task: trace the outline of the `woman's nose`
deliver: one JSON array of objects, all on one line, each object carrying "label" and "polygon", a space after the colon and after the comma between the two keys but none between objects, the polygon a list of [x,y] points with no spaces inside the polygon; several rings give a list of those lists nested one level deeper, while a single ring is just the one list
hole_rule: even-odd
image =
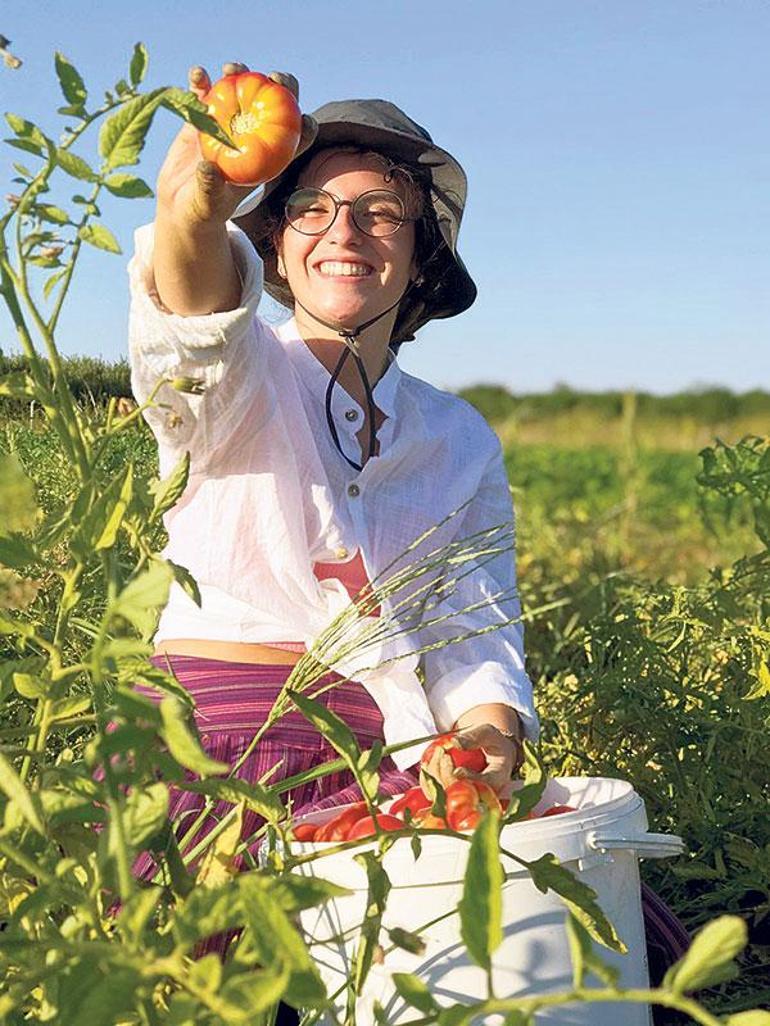
[{"label": "woman's nose", "polygon": [[333,223],[327,231],[327,238],[333,238],[339,241],[346,241],[354,238],[359,239],[364,235],[354,221],[352,214],[352,207],[347,204],[339,207],[336,218]]}]

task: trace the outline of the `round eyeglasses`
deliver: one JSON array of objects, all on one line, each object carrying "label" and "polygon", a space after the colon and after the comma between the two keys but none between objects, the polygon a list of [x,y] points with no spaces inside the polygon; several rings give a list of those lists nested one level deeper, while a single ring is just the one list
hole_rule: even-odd
[{"label": "round eyeglasses", "polygon": [[332,226],[341,207],[349,205],[354,223],[359,230],[372,237],[384,237],[392,235],[407,221],[413,222],[419,219],[407,217],[402,199],[396,193],[389,190],[370,190],[361,194],[353,201],[338,199],[324,190],[315,188],[301,188],[292,193],[285,205],[285,214],[288,224],[297,231],[306,235],[321,235]]}]

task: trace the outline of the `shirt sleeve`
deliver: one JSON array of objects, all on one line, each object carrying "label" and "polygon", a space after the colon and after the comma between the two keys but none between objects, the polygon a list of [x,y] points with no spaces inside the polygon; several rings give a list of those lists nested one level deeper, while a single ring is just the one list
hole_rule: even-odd
[{"label": "shirt sleeve", "polygon": [[473,543],[474,558],[461,565],[442,584],[441,600],[423,612],[420,647],[451,639],[463,638],[422,654],[426,696],[439,730],[450,730],[461,715],[479,704],[500,703],[513,707],[520,715],[526,736],[535,741],[539,734],[539,723],[533,700],[533,688],[525,669],[522,622],[515,563],[515,527],[514,512],[501,449],[498,442],[475,495],[465,510],[457,538],[464,539],[482,533]]},{"label": "shirt sleeve", "polygon": [[263,286],[262,262],[244,233],[228,222],[228,236],[242,285],[241,301],[236,309],[205,315],[181,316],[164,307],[156,288],[153,272],[154,224],[144,225],[135,232],[135,252],[128,266],[130,288],[129,343],[132,388],[138,404],[146,403],[162,379],[193,378],[197,394],[175,390],[170,384],[162,384],[144,415],[159,443],[161,465],[173,462],[186,450],[199,465],[237,428],[248,405],[254,403],[263,380],[259,320],[255,317]]}]

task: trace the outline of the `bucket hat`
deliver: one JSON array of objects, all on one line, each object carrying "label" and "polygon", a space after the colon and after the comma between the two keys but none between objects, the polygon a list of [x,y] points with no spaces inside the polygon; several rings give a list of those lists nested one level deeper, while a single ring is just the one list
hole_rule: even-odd
[{"label": "bucket hat", "polygon": [[277,257],[271,237],[274,220],[271,215],[279,200],[283,201],[300,168],[318,151],[327,147],[353,145],[370,149],[428,172],[430,203],[429,217],[433,224],[432,256],[420,269],[420,280],[409,289],[400,304],[390,344],[413,340],[416,331],[431,319],[452,317],[469,308],[477,296],[477,289],[457,250],[458,236],[467,193],[467,178],[461,165],[450,153],[434,144],[429,133],[391,102],[380,99],[356,99],[326,103],[311,114],[317,124],[317,134],[311,145],[278,176],[267,183],[260,194],[247,200],[232,219],[247,235],[263,259],[266,292],[289,309],[293,306],[293,297],[286,281],[277,272]]}]

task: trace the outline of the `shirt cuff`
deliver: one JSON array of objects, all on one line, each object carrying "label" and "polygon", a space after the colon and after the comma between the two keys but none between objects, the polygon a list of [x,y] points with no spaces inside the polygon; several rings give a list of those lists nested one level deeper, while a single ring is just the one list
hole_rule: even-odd
[{"label": "shirt cuff", "polygon": [[525,676],[517,680],[511,678],[511,673],[498,663],[486,662],[470,671],[464,666],[445,674],[428,691],[428,701],[439,731],[448,731],[463,714],[478,705],[497,703],[509,706],[516,710],[521,718],[525,737],[533,741],[539,738],[539,720],[534,707],[531,681]]}]

